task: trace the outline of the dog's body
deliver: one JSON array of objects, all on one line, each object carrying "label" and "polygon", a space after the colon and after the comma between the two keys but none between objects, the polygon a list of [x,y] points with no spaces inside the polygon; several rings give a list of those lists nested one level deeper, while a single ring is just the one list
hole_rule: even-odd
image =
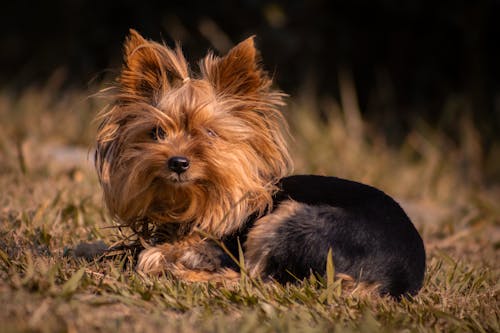
[{"label": "dog's body", "polygon": [[324,274],[328,250],[332,249],[335,273],[377,286],[380,293],[398,297],[406,293],[416,293],[421,286],[425,268],[425,254],[422,240],[404,212],[396,202],[379,190],[354,182],[331,177],[309,176],[289,176],[291,162],[285,142],[286,123],[278,108],[282,103],[282,94],[271,88],[271,80],[259,66],[252,38],[242,42],[221,59],[210,54],[200,63],[201,75],[192,78],[180,49],[174,51],[158,43],[147,41],[133,30],[125,46],[125,65],[119,78],[114,103],[103,115],[97,141],[96,166],[108,208],[116,219],[137,231],[145,222],[152,222],[164,235],[163,243],[144,249],[139,257],[137,269],[146,273],[167,272],[179,278],[192,281],[229,280],[239,278],[239,269],[211,237],[223,243],[237,257],[238,241],[243,245],[246,270],[252,277],[273,278],[281,283],[304,278],[313,273]]},{"label": "dog's body", "polygon": [[[358,281],[363,281],[379,285],[379,292],[396,296],[406,293],[416,293],[421,287],[425,266],[425,253],[421,238],[411,222],[399,205],[391,198],[375,188],[355,182],[337,178],[307,175],[285,177],[279,182],[280,191],[276,193],[273,212],[255,221],[249,221],[248,232],[245,243],[246,259],[253,275],[271,277],[282,283],[307,277],[313,272],[323,275],[326,267],[325,259],[330,248],[332,249],[336,272],[349,275]],[[225,240],[229,248],[234,249],[238,241],[233,238]],[[237,237],[244,239],[244,234]]]}]

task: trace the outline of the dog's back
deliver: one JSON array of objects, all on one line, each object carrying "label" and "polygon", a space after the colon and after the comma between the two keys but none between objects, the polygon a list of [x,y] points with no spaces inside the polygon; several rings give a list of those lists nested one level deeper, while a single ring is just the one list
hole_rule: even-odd
[{"label": "dog's back", "polygon": [[254,274],[275,279],[280,282],[286,282],[307,277],[313,272],[321,275],[325,274],[327,253],[332,249],[335,272],[347,275],[358,281],[378,286],[379,293],[399,297],[405,293],[414,294],[421,288],[425,269],[425,252],[422,240],[409,218],[394,200],[378,189],[359,183],[333,177],[309,176],[284,177],[279,184],[280,190],[275,196],[275,207],[273,212],[256,221],[249,231],[245,246],[247,263]]}]

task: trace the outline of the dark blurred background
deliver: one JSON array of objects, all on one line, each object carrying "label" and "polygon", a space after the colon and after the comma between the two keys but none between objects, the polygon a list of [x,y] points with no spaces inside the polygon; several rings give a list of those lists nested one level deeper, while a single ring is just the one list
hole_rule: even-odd
[{"label": "dark blurred background", "polygon": [[120,67],[122,44],[129,28],[134,28],[147,37],[173,45],[173,40],[180,40],[189,60],[196,61],[210,48],[223,52],[233,44],[253,34],[258,35],[257,44],[261,50],[266,68],[273,73],[280,88],[293,96],[300,95],[304,90],[320,99],[325,96],[339,97],[339,72],[346,71],[352,75],[359,101],[360,109],[366,119],[381,127],[390,129],[395,141],[417,122],[422,120],[445,131],[458,141],[460,137],[460,126],[454,125],[465,117],[471,118],[481,134],[485,151],[491,150],[500,136],[500,1],[425,1],[413,0],[333,1],[323,0],[301,1],[264,1],[254,0],[232,1],[97,1],[69,0],[28,2],[10,1],[3,4],[0,16],[0,87],[15,92],[34,85],[44,85],[56,72],[62,79],[61,89],[85,87],[111,78]]}]

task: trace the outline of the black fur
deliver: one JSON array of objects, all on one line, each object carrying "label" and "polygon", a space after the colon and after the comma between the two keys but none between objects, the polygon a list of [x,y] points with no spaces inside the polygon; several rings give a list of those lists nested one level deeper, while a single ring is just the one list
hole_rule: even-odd
[{"label": "black fur", "polygon": [[[425,269],[425,252],[422,240],[411,221],[399,205],[390,197],[378,189],[359,183],[333,177],[303,175],[283,178],[279,183],[280,190],[274,197],[275,210],[283,202],[290,200],[300,203],[299,209],[279,222],[278,229],[271,245],[272,250],[268,256],[264,274],[284,283],[309,276],[311,271],[324,275],[328,250],[332,248],[335,272],[349,275],[360,281],[380,284],[380,293],[399,297],[404,294],[415,294],[421,288]],[[244,243],[255,222],[255,217],[250,217],[246,227],[240,233],[224,240],[233,253],[237,253],[237,239]]]}]

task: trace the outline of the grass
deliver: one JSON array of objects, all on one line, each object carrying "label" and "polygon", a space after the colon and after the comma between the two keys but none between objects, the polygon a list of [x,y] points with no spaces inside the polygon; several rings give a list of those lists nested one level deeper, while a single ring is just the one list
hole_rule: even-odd
[{"label": "grass", "polygon": [[[180,332],[322,332],[450,331],[500,332],[499,277],[500,215],[498,183],[486,185],[481,172],[480,137],[472,123],[465,120],[459,125],[464,137],[457,144],[421,123],[396,148],[387,143],[383,134],[373,129],[360,117],[352,96],[344,93],[343,108],[333,101],[316,102],[305,97],[293,99],[287,113],[294,138],[292,144],[297,173],[307,172],[336,175],[376,185],[394,196],[405,208],[424,238],[428,263],[424,287],[417,296],[400,302],[356,293],[343,293],[338,281],[329,276],[322,280],[312,278],[297,285],[280,285],[242,279],[239,285],[189,284],[164,277],[147,277],[135,273],[126,257],[96,262],[86,262],[72,257],[69,250],[80,242],[102,239],[109,243],[117,238],[116,229],[105,228],[113,224],[105,211],[90,156],[95,127],[92,120],[102,101],[86,98],[86,92],[67,92],[58,96],[50,86],[46,89],[29,89],[19,96],[0,91],[0,290],[0,332],[92,332],[125,330],[131,332],[173,331]],[[312,110],[322,110],[326,119],[319,119]]]}]

